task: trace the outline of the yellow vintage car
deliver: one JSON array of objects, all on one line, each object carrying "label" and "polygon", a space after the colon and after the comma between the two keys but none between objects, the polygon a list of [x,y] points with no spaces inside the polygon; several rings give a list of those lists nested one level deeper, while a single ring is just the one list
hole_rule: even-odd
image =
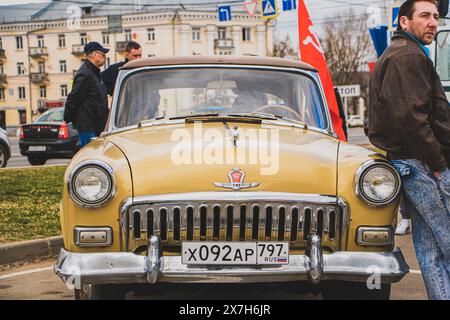
[{"label": "yellow vintage car", "polygon": [[148,284],[149,288],[164,283],[271,283],[283,282],[296,283],[300,289],[308,281],[314,283],[324,298],[389,299],[391,283],[399,282],[409,270],[401,251],[394,248],[394,234],[401,182],[398,174],[385,157],[374,151],[339,141],[333,130],[327,105],[317,71],[307,64],[284,59],[249,57],[191,57],[142,59],[128,63],[120,71],[107,127],[102,135],[76,154],[67,169],[61,207],[61,224],[65,243],[54,270],[65,281],[74,285],[77,298],[122,298],[132,284]]}]

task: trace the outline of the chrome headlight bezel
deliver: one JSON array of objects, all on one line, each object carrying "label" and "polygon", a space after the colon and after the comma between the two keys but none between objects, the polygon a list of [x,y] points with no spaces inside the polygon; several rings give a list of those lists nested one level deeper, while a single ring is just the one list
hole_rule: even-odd
[{"label": "chrome headlight bezel", "polygon": [[[115,177],[114,172],[111,166],[106,163],[102,161],[96,160],[89,160],[80,163],[74,168],[70,174],[68,181],[68,191],[71,199],[78,205],[83,208],[97,208],[101,207],[105,205],[115,196],[116,192],[116,188]],[[78,193],[75,189],[74,182],[78,174],[88,168],[94,168],[99,169],[105,173],[109,181],[109,185],[108,192],[100,200],[93,202],[87,200],[80,197]]]},{"label": "chrome headlight bezel", "polygon": [[[401,178],[396,169],[386,161],[378,160],[370,160],[361,165],[357,171],[355,177],[355,192],[358,197],[370,206],[379,207],[385,206],[390,204],[396,199],[399,194],[401,190]],[[395,180],[395,186],[396,188],[394,193],[388,198],[382,201],[377,201],[371,198],[364,192],[362,184],[365,176],[368,172],[375,168],[382,168],[388,170],[394,176]]]}]

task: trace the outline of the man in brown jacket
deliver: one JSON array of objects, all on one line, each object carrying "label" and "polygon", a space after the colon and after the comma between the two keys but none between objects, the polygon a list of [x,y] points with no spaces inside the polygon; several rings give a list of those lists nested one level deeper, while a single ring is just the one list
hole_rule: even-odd
[{"label": "man in brown jacket", "polygon": [[391,46],[384,53],[376,65],[370,84],[368,136],[372,144],[386,151],[389,158],[402,177],[403,192],[407,208],[410,212],[413,225],[413,238],[417,256],[427,290],[429,299],[450,299],[450,172],[447,168],[450,163],[450,108],[438,75],[428,55],[428,49],[424,46],[432,43],[436,34],[439,15],[436,0],[408,0],[402,4],[399,14],[399,28],[393,37]]}]

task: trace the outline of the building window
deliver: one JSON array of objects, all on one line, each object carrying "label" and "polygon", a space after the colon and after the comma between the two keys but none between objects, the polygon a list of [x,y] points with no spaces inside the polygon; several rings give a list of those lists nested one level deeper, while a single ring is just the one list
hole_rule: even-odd
[{"label": "building window", "polygon": [[104,45],[108,45],[110,44],[109,37],[109,33],[102,32],[104,33],[102,33],[103,43]]},{"label": "building window", "polygon": [[45,62],[39,62],[38,67],[39,73],[43,74],[44,72],[45,74]]},{"label": "building window", "polygon": [[60,67],[60,72],[63,73],[67,73],[67,64],[65,60],[61,60],[63,61],[59,61]]},{"label": "building window", "polygon": [[45,46],[44,41],[44,37],[42,35],[38,35],[40,36],[37,36],[37,43],[38,47],[42,48],[43,47]]},{"label": "building window", "polygon": [[218,30],[218,39],[222,40],[226,39],[226,28],[222,27],[219,27]]},{"label": "building window", "polygon": [[59,48],[65,48],[66,46],[65,36],[64,34],[60,34],[59,36],[58,34],[58,38]]},{"label": "building window", "polygon": [[47,94],[46,96],[46,88],[45,86],[41,86],[40,89],[40,98],[46,98]]},{"label": "building window", "polygon": [[148,30],[147,28],[148,40],[149,41],[155,41],[156,38],[155,33],[155,29],[153,28],[149,28]]},{"label": "building window", "polygon": [[61,85],[60,90],[61,88],[61,97],[67,97],[68,94],[67,89],[67,85]]},{"label": "building window", "polygon": [[19,49],[23,49],[23,41],[22,36],[16,36],[16,48]]},{"label": "building window", "polygon": [[130,42],[132,40],[132,36],[131,31],[132,30],[128,29],[124,31],[125,35],[125,40],[126,42]]},{"label": "building window", "polygon": [[194,27],[196,28],[192,28],[192,40],[194,41],[198,41],[202,40],[200,38],[200,33],[201,29],[198,27]]},{"label": "building window", "polygon": [[242,29],[242,41],[246,42],[251,41],[251,28],[250,28],[247,27]]},{"label": "building window", "polygon": [[109,69],[110,63],[110,59],[108,56],[105,60],[105,63],[103,67],[105,71],[108,67]]},{"label": "building window", "polygon": [[5,90],[4,88],[0,88],[0,100],[5,100]]},{"label": "building window", "polygon": [[0,75],[3,75],[4,73],[4,68],[3,64],[0,64]]},{"label": "building window", "polygon": [[87,37],[86,33],[80,33],[80,41],[81,45],[86,45],[87,43]]},{"label": "building window", "polygon": [[2,39],[0,36],[0,49],[3,49],[3,46]]},{"label": "building window", "polygon": [[150,58],[153,58],[157,56],[154,54],[148,54],[149,59]]},{"label": "building window", "polygon": [[26,111],[24,110],[18,110],[20,122],[21,126],[22,124],[26,124],[27,123],[26,118]]},{"label": "building window", "polygon": [[18,75],[23,75],[25,72],[24,67],[24,63],[17,63],[17,71]]},{"label": "building window", "polygon": [[26,99],[26,96],[25,87],[18,87],[19,100],[20,99]]}]

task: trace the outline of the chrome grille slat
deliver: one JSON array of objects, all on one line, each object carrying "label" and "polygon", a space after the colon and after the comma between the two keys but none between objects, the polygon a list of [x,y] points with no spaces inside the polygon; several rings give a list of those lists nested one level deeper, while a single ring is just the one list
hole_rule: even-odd
[{"label": "chrome grille slat", "polygon": [[[167,203],[136,204],[129,207],[126,215],[121,216],[121,225],[125,226],[127,220],[129,229],[125,243],[134,245],[138,242],[143,243],[149,239],[151,230],[153,234],[161,236],[163,245],[180,246],[182,241],[227,241],[227,235],[232,231],[232,237],[228,239],[234,241],[288,241],[292,247],[304,249],[306,244],[306,235],[319,230],[323,245],[328,247],[332,250],[338,250],[342,242],[343,230],[342,222],[347,218],[343,216],[344,212],[337,204],[321,205],[290,201],[285,202],[281,201],[252,201],[229,201],[225,202],[215,201],[190,201]],[[254,207],[260,208],[258,219],[254,221]],[[166,210],[165,222],[161,220],[161,210]],[[267,220],[268,208],[272,208],[271,219]],[[253,238],[253,227],[257,227],[257,237]],[[241,222],[241,217],[244,218],[244,211],[240,208],[245,206],[245,220]],[[139,232],[135,232],[134,226],[139,228]],[[151,210],[153,214],[153,222],[150,214]],[[232,212],[232,216],[228,217],[228,212]],[[141,235],[135,239],[134,235]],[[271,233],[266,236],[266,231]],[[136,217],[134,213],[140,213]],[[319,215],[323,216],[319,221]],[[217,209],[219,214],[217,219]],[[319,210],[323,210],[322,215]]]},{"label": "chrome grille slat", "polygon": [[199,241],[200,239],[200,205],[196,205],[195,207],[194,205],[193,224],[194,228],[193,235],[193,240],[195,241]]},{"label": "chrome grille slat", "polygon": [[240,231],[240,205],[238,204],[234,204],[236,205],[232,205],[233,209],[233,230],[232,237],[233,241],[239,241]]},{"label": "chrome grille slat", "polygon": [[246,223],[245,240],[247,241],[251,241],[252,239],[253,218],[253,213],[252,206],[247,204],[246,207]]},{"label": "chrome grille slat", "polygon": [[278,223],[279,219],[280,209],[279,205],[275,204],[277,205],[272,206],[272,216],[271,235],[270,240],[273,241],[277,241],[278,235],[278,228],[279,224]]}]

